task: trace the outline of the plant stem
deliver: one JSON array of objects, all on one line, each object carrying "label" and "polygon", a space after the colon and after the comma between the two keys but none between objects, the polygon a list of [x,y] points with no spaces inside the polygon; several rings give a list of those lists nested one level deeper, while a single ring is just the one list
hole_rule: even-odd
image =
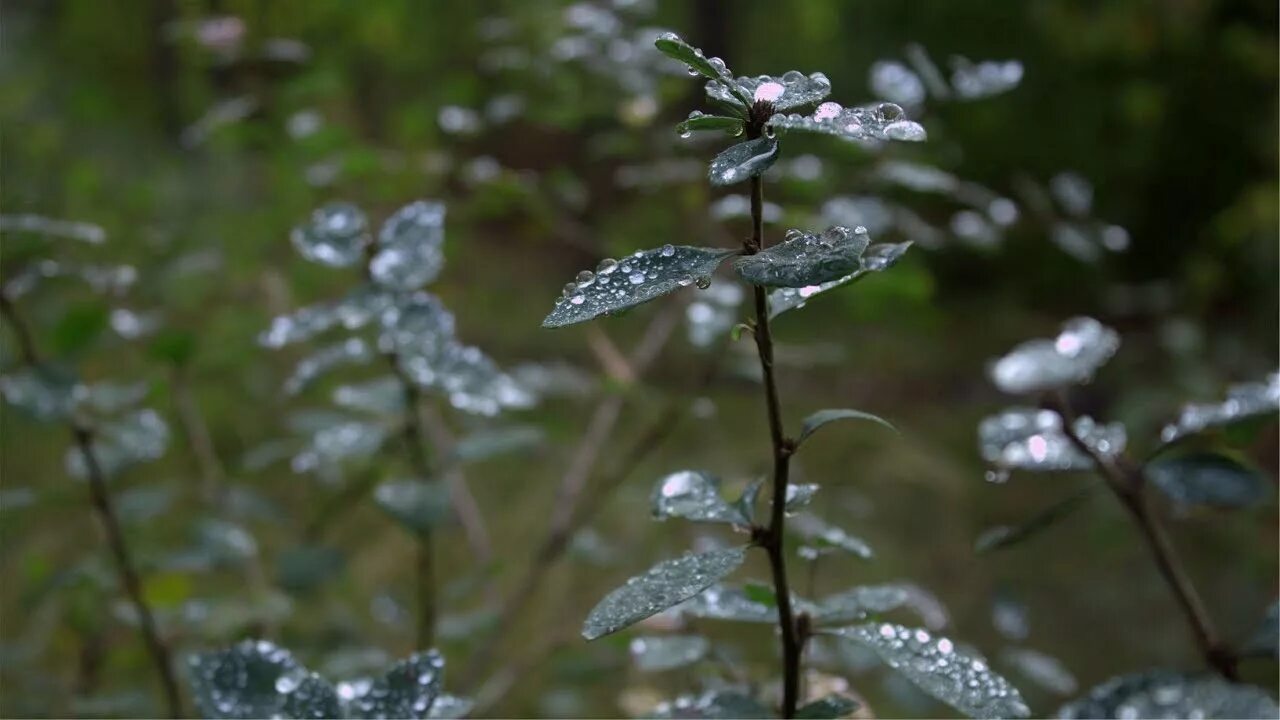
[{"label": "plant stem", "polygon": [[1144,490],[1145,480],[1141,466],[1135,465],[1123,456],[1116,461],[1099,454],[1075,432],[1074,426],[1076,418],[1063,392],[1058,392],[1054,406],[1062,421],[1064,434],[1076,448],[1091,458],[1142,534],[1151,552],[1161,576],[1169,587],[1190,628],[1206,664],[1229,680],[1238,680],[1237,657],[1221,639],[1209,614],[1158,516],[1153,512]]},{"label": "plant stem", "polygon": [[[431,465],[418,413],[420,394],[418,389],[400,367],[397,355],[393,350],[385,355],[401,386],[404,405],[403,439],[413,469],[424,481],[431,476]],[[430,648],[434,642],[437,607],[435,594],[433,538],[430,530],[418,534],[418,548],[417,571],[419,612],[417,634],[417,649]]]},{"label": "plant stem", "polygon": [[[770,523],[763,536],[762,544],[768,555],[772,573],[781,635],[783,667],[783,693],[782,716],[789,719],[794,716],[798,702],[801,657],[803,646],[791,605],[791,598],[787,576],[784,545],[786,496],[788,487],[790,458],[794,450],[794,442],[785,435],[779,398],[774,372],[774,351],[766,289],[754,285],[755,327],[753,332],[762,371],[774,466]],[[761,177],[757,176],[751,179],[752,236],[744,245],[745,254],[754,254],[763,249],[763,189]]]},{"label": "plant stem", "polygon": [[[105,475],[94,451],[92,430],[75,419],[69,423],[73,442],[84,462],[88,478],[92,505],[102,524],[120,581],[138,617],[139,630],[159,676],[169,716],[175,718],[183,717],[182,701],[172,666],[170,649],[159,633],[151,610],[142,591],[142,585],[107,487]],[[41,364],[31,331],[18,312],[11,299],[0,291],[0,313],[8,322],[18,341],[19,351],[23,364],[34,369]]]},{"label": "plant stem", "polygon": [[140,631],[160,677],[170,717],[177,718],[182,717],[183,711],[177,683],[173,673],[169,648],[160,636],[150,607],[145,598],[135,564],[127,544],[106,485],[105,477],[92,445],[93,435],[91,430],[77,422],[72,423],[73,440],[85,464],[93,505],[100,519],[122,583],[138,617]]}]

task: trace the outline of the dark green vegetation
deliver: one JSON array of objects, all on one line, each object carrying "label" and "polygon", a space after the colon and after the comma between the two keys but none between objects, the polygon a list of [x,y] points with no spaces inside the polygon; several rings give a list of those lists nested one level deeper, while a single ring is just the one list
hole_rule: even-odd
[{"label": "dark green vegetation", "polygon": [[[664,699],[690,698],[665,710],[839,716],[861,704],[881,717],[949,714],[1015,714],[999,673],[1035,712],[1087,715],[1170,712],[1184,698],[1214,716],[1274,709],[1277,443],[1271,389],[1228,386],[1263,381],[1277,368],[1276,10],[1274,4],[1199,0],[1153,10],[1143,3],[657,3],[224,2],[4,3],[0,143],[3,423],[0,458],[0,714],[125,716],[167,713],[166,685],[177,685],[186,714],[438,714],[596,716],[651,713]],[[698,80],[653,49],[658,26],[673,29],[749,78],[700,91],[718,65],[671,41],[661,50],[692,64]],[[699,557],[655,586],[616,586],[691,548]],[[928,672],[954,653],[986,656],[975,676]],[[623,316],[607,316],[614,285],[644,293]],[[756,75],[797,68],[777,92]],[[681,611],[624,627],[691,594]],[[985,691],[961,697],[949,683],[973,679]]]}]

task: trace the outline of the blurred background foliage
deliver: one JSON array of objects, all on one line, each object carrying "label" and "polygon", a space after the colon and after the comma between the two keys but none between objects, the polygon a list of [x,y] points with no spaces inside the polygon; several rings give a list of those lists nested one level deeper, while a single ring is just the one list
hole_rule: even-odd
[{"label": "blurred background foliage", "polygon": [[[829,139],[796,138],[766,195],[783,213],[769,231],[821,227],[818,210],[830,196],[881,194],[910,209],[935,230],[896,268],[779,321],[781,379],[791,420],[827,405],[859,407],[893,420],[902,438],[862,429],[818,438],[799,461],[803,478],[821,483],[823,516],[865,537],[878,551],[875,563],[823,562],[813,582],[830,591],[855,583],[910,577],[945,602],[955,634],[993,656],[1013,641],[992,624],[993,604],[1026,614],[1029,645],[1058,657],[1085,687],[1114,674],[1153,665],[1195,667],[1198,657],[1137,536],[1108,496],[1022,547],[980,557],[971,548],[982,528],[1023,518],[1083,482],[1065,473],[987,484],[975,445],[976,420],[1006,404],[985,379],[986,361],[1024,338],[1050,334],[1072,314],[1093,314],[1122,332],[1122,351],[1079,400],[1084,411],[1125,422],[1137,449],[1149,448],[1183,401],[1217,399],[1228,382],[1258,378],[1277,367],[1277,7],[1262,0],[953,2],[725,1],[587,4],[493,0],[472,2],[297,0],[167,0],[116,2],[9,0],[0,17],[0,211],[92,222],[109,238],[100,247],[10,230],[3,237],[4,277],[48,255],[135,266],[138,280],[105,304],[80,284],[54,283],[22,300],[41,349],[76,364],[87,379],[145,380],[149,401],[176,428],[169,453],[112,481],[153,602],[182,652],[267,633],[312,667],[349,675],[412,651],[413,541],[365,500],[345,504],[315,545],[303,545],[304,530],[358,477],[401,472],[391,455],[318,476],[290,472],[286,441],[294,412],[323,406],[341,372],[294,398],[280,390],[301,350],[267,351],[256,340],[275,314],[346,291],[356,276],[298,261],[287,233],[326,200],[352,200],[378,219],[418,197],[447,201],[446,269],[434,289],[458,316],[459,335],[510,368],[536,362],[583,380],[584,388],[494,420],[449,414],[456,432],[533,425],[545,438],[533,451],[490,457],[466,469],[494,539],[496,564],[477,568],[459,532],[442,534],[443,654],[461,665],[486,625],[486,594],[513,582],[544,529],[565,464],[600,394],[624,393],[624,419],[600,449],[603,471],[669,403],[685,409],[681,431],[643,460],[500,644],[493,671],[539,645],[563,643],[554,654],[523,668],[494,711],[512,715],[616,715],[692,687],[691,675],[629,670],[624,637],[587,645],[576,637],[582,617],[608,588],[697,539],[692,529],[650,524],[646,497],[657,476],[682,467],[708,468],[738,487],[767,467],[766,426],[746,347],[732,347],[711,386],[697,387],[707,355],[677,335],[642,382],[601,381],[588,328],[539,329],[562,283],[601,259],[668,242],[735,246],[746,222],[715,217],[703,169],[715,146],[679,138],[670,128],[701,102],[699,84],[609,42],[652,26],[675,30],[743,74],[823,70],[843,103],[871,102],[870,67],[919,43],[933,58],[1019,59],[1026,73],[1016,90],[973,102],[931,102],[912,114],[930,130],[926,144],[889,149],[887,157],[934,166],[1018,200],[1024,216],[993,242],[967,242],[954,231],[955,198],[911,191],[874,173],[884,156]],[[79,482],[63,471],[67,436],[5,407],[0,442],[0,713],[7,715],[119,715],[156,713],[149,666],[119,597]],[[1275,500],[1244,514],[1194,513],[1176,518],[1174,534],[1225,633],[1246,633],[1277,590]],[[1092,214],[1128,229],[1127,249],[1078,256],[1060,248],[1025,196],[1065,171],[1092,183]],[[852,682],[880,715],[949,711],[872,672]],[[202,491],[202,463],[182,414],[201,415],[234,510],[214,512]],[[761,678],[771,666],[773,635],[757,628],[710,628]],[[602,325],[618,347],[631,347],[660,307],[652,304]],[[1243,448],[1274,479],[1278,448],[1273,424]],[[1010,674],[1040,714],[1062,698]],[[240,534],[210,528],[210,518],[230,516]]]}]

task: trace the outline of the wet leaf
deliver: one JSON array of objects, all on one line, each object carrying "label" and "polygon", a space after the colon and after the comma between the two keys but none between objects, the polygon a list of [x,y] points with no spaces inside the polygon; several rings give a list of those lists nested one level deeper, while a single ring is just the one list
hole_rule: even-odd
[{"label": "wet leaf", "polygon": [[749,96],[741,93],[734,87],[730,86],[731,74],[722,60],[716,57],[707,58],[701,50],[690,45],[676,34],[668,32],[660,35],[655,41],[655,47],[665,55],[683,63],[697,73],[713,81],[711,84],[723,88],[729,104],[741,104],[744,108],[750,105]]},{"label": "wet leaf", "polygon": [[787,486],[785,498],[784,507],[787,513],[793,513],[807,506],[819,489],[818,484],[803,484],[791,483]]},{"label": "wet leaf", "polygon": [[378,486],[374,493],[375,502],[381,509],[411,532],[425,536],[449,518],[451,509],[449,493],[446,487],[439,482],[411,479],[384,482]]},{"label": "wet leaf", "polygon": [[284,387],[289,394],[297,394],[322,375],[332,369],[345,364],[355,364],[368,363],[374,359],[375,354],[365,341],[359,338],[348,338],[347,340],[322,348],[299,362],[293,373],[286,381]]},{"label": "wet leaf", "polygon": [[1275,718],[1280,715],[1280,708],[1265,691],[1258,687],[1231,683],[1215,675],[1200,675],[1164,670],[1152,670],[1113,678],[1091,689],[1086,695],[1063,706],[1056,715],[1061,718]]},{"label": "wet leaf", "polygon": [[863,559],[870,559],[875,555],[868,544],[860,538],[853,536],[842,529],[828,524],[812,515],[802,514],[794,518],[788,526],[791,530],[811,544],[821,549],[835,549],[853,554]]},{"label": "wet leaf", "polygon": [[858,410],[848,409],[824,409],[811,414],[803,421],[801,433],[796,442],[797,446],[801,444],[816,431],[829,423],[842,420],[864,420],[873,422],[881,425],[897,433],[897,429],[889,422],[875,415]]},{"label": "wet leaf", "polygon": [[830,80],[821,71],[807,75],[794,70],[777,77],[764,75],[753,77],[738,77],[730,84],[715,82],[707,84],[706,91],[709,98],[716,101],[733,104],[735,98],[750,98],[745,104],[749,106],[755,102],[766,101],[772,104],[776,111],[783,111],[815,103],[829,95],[831,88]]},{"label": "wet leaf", "polygon": [[792,131],[809,132],[832,135],[848,141],[883,140],[919,142],[928,138],[925,129],[918,123],[908,119],[905,112],[899,105],[887,102],[868,107],[844,107],[834,102],[823,102],[810,116],[793,113],[773,115],[766,125],[776,131]]},{"label": "wet leaf", "polygon": [[1280,373],[1271,373],[1264,381],[1239,384],[1228,388],[1226,400],[1217,403],[1199,404],[1187,404],[1182,410],[1177,421],[1163,428],[1160,438],[1166,443],[1175,442],[1185,437],[1213,428],[1227,426],[1246,419],[1267,415],[1280,411]]},{"label": "wet leaf", "polygon": [[755,285],[795,288],[818,284],[838,279],[852,272],[860,266],[860,257],[869,244],[866,229],[860,226],[854,229],[838,226],[832,226],[820,234],[805,233],[798,230],[788,230],[787,239],[758,253],[738,258],[734,263],[735,269],[744,280]]},{"label": "wet leaf", "polygon": [[343,568],[343,555],[337,550],[328,546],[304,546],[290,548],[278,554],[276,580],[280,587],[293,593],[306,593],[333,579]]},{"label": "wet leaf", "polygon": [[712,585],[735,570],[745,561],[747,547],[735,547],[696,554],[690,554],[660,563],[641,575],[632,578],[609,594],[592,610],[584,624],[582,635],[589,640],[593,640],[631,625],[686,600]]},{"label": "wet leaf", "polygon": [[348,709],[348,715],[357,718],[427,718],[440,692],[443,674],[444,660],[436,650],[415,654],[398,662],[385,674],[369,683],[354,687],[353,697],[343,699]]},{"label": "wet leaf", "polygon": [[869,615],[887,612],[912,605],[913,595],[911,586],[895,584],[858,586],[824,598],[816,604],[813,615],[815,623],[826,624],[834,624],[854,622],[866,619]]},{"label": "wet leaf", "polygon": [[975,63],[956,55],[952,60],[952,69],[951,83],[956,93],[961,99],[970,100],[988,97],[1008,92],[1019,84],[1023,76],[1023,64],[1017,60],[1001,61],[982,61]]},{"label": "wet leaf", "polygon": [[336,718],[343,714],[332,686],[317,674],[309,671],[296,661],[288,651],[264,640],[245,640],[230,649],[192,655],[189,659],[189,677],[197,709],[204,718]]},{"label": "wet leaf", "polygon": [[513,426],[508,427],[484,429],[473,433],[459,440],[453,451],[454,459],[461,462],[474,462],[505,454],[527,451],[543,444],[546,439],[545,434],[540,428],[533,426]]},{"label": "wet leaf", "polygon": [[683,121],[676,126],[676,131],[683,137],[688,137],[692,132],[705,131],[722,131],[734,136],[741,135],[744,129],[744,121],[738,117],[733,117],[710,115],[695,110]]},{"label": "wet leaf", "polygon": [[1013,394],[1040,393],[1090,381],[1096,371],[1114,355],[1120,344],[1120,339],[1116,331],[1089,317],[1077,317],[1066,322],[1058,336],[1053,339],[1038,339],[1025,342],[992,364],[989,373],[993,382],[1001,391]]},{"label": "wet leaf", "polygon": [[7,403],[41,421],[48,422],[68,418],[76,406],[76,392],[78,381],[75,374],[59,366],[42,365],[37,367],[21,368],[0,377],[0,393]]},{"label": "wet leaf", "polygon": [[1073,674],[1057,659],[1044,653],[1028,648],[1008,648],[999,655],[1002,661],[1015,669],[1024,677],[1044,689],[1058,695],[1069,695],[1077,690],[1078,682]]},{"label": "wet leaf", "polygon": [[773,623],[777,621],[776,605],[772,603],[772,592],[768,592],[769,603],[764,602],[758,590],[764,589],[757,586],[748,586],[748,589],[714,585],[695,597],[680,608],[682,612],[693,617],[744,622]]},{"label": "wet leaf", "polygon": [[754,522],[755,518],[755,507],[760,492],[765,482],[764,478],[757,478],[748,484],[744,489],[741,496],[735,503],[735,507],[740,514],[750,523]]},{"label": "wet leaf", "polygon": [[1073,493],[1041,510],[1025,522],[1014,526],[994,526],[982,532],[975,542],[975,553],[984,553],[1014,546],[1051,527],[1072,513],[1086,502],[1096,490],[1104,486],[1102,479],[1097,479]]},{"label": "wet leaf", "polygon": [[736,508],[722,498],[719,491],[720,480],[704,472],[684,470],[673,473],[661,479],[655,486],[651,496],[651,505],[653,516],[661,520],[674,517],[695,521],[748,525],[751,521]]},{"label": "wet leaf", "polygon": [[417,201],[400,209],[385,221],[379,233],[377,251],[369,261],[369,272],[374,281],[383,286],[397,290],[413,291],[437,278],[444,265],[443,245],[444,235],[445,205],[439,202]]},{"label": "wet leaf", "polygon": [[474,707],[474,703],[471,699],[447,694],[440,694],[431,705],[427,718],[431,720],[454,720],[466,717]]},{"label": "wet leaf", "polygon": [[[1017,469],[1037,471],[1091,470],[1094,466],[1093,460],[1074,445],[1064,433],[1061,416],[1054,411],[1028,408],[1011,408],[996,416],[986,418],[979,424],[979,438],[983,459],[1001,469]],[[1103,457],[1116,457],[1124,450],[1128,436],[1120,423],[1100,425],[1088,416],[1080,416],[1075,422],[1074,431],[1094,452]]]},{"label": "wet leaf", "polygon": [[976,718],[1017,718],[1029,716],[1030,711],[1017,690],[1003,678],[991,671],[985,662],[958,651],[952,641],[944,637],[936,637],[925,630],[908,628],[900,625],[871,623],[834,630],[838,636],[873,650],[883,661],[928,694],[967,715]]},{"label": "wet leaf", "polygon": [[887,269],[897,262],[911,246],[911,241],[902,243],[880,243],[869,246],[860,258],[860,267],[844,277],[818,284],[795,288],[779,288],[769,294],[770,317],[772,318],[790,310],[802,307],[814,296],[852,283],[870,274]]},{"label": "wet leaf", "polygon": [[1192,454],[1160,458],[1145,466],[1144,471],[1150,482],[1176,504],[1183,508],[1202,506],[1226,509],[1246,508],[1262,502],[1268,495],[1268,483],[1258,471],[1228,456],[1210,452],[1197,452]]},{"label": "wet leaf", "polygon": [[66,310],[54,326],[52,336],[53,355],[60,357],[74,355],[88,348],[109,325],[108,309],[100,303],[76,305]]},{"label": "wet leaf", "polygon": [[682,667],[695,663],[707,655],[710,645],[706,638],[693,635],[673,635],[669,636],[646,636],[633,638],[629,645],[630,655],[637,668],[642,671],[663,671]]},{"label": "wet leaf", "polygon": [[637,252],[619,261],[608,259],[601,262],[595,273],[585,271],[579,274],[577,281],[566,286],[552,311],[543,321],[543,327],[559,327],[586,321],[601,315],[614,313],[649,301],[690,285],[708,286],[712,274],[724,259],[736,253],[734,251],[684,246],[666,245],[660,248]]},{"label": "wet leaf", "polygon": [[773,138],[761,137],[733,145],[718,154],[709,165],[708,177],[713,186],[724,186],[744,181],[762,174],[776,161],[779,155],[779,145]]},{"label": "wet leaf", "polygon": [[[170,437],[168,425],[157,413],[149,409],[143,409],[103,422],[94,430],[91,445],[96,460],[104,475],[112,477],[137,464],[158,459],[166,452]],[[77,447],[70,447],[66,454],[66,466],[69,473],[78,478],[87,478],[88,468],[83,452]]]},{"label": "wet leaf", "polygon": [[847,696],[833,693],[799,707],[796,711],[795,717],[799,719],[820,720],[831,720],[848,716],[861,706],[858,702]]},{"label": "wet leaf", "polygon": [[351,266],[362,260],[365,246],[369,243],[368,222],[363,212],[357,206],[344,202],[334,202],[315,210],[309,220],[308,224],[294,228],[291,234],[291,241],[298,252],[307,260],[334,267],[344,267]]},{"label": "wet leaf", "polygon": [[697,695],[685,695],[660,704],[646,716],[661,719],[668,718],[722,720],[743,720],[774,717],[774,713],[764,705],[747,695],[733,691],[713,690]]}]

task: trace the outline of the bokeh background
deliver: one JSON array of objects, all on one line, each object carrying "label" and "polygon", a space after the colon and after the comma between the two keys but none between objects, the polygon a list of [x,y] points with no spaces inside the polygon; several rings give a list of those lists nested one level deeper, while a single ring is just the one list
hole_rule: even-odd
[{"label": "bokeh background", "polygon": [[[638,463],[502,636],[479,679],[509,673],[484,712],[518,716],[612,716],[638,712],[726,670],[713,662],[692,672],[641,674],[628,663],[627,634],[588,645],[576,636],[585,613],[624,577],[727,531],[649,520],[648,494],[657,477],[680,468],[707,468],[732,491],[768,469],[766,425],[749,342],[707,351],[679,326],[642,379],[610,378],[609,346],[630,350],[653,320],[698,297],[697,289],[592,325],[551,331],[538,326],[565,282],[603,258],[668,243],[734,246],[747,231],[732,189],[708,188],[704,166],[724,138],[680,138],[671,127],[701,103],[700,84],[649,51],[653,27],[675,30],[743,74],[823,70],[846,105],[904,92],[908,111],[928,128],[928,142],[873,149],[818,136],[789,138],[767,185],[771,238],[855,216],[881,240],[917,241],[899,266],[779,319],[776,329],[784,406],[791,425],[819,407],[853,406],[891,419],[903,435],[853,425],[819,435],[798,460],[801,477],[822,484],[815,510],[873,545],[875,561],[825,557],[810,580],[817,595],[859,583],[911,579],[946,605],[949,633],[998,660],[1009,646],[1030,647],[1058,658],[1083,689],[1114,674],[1154,666],[1196,668],[1199,659],[1175,607],[1118,504],[1104,494],[1043,535],[1007,551],[977,556],[972,545],[983,528],[1024,518],[1087,481],[1073,474],[1016,475],[1004,485],[986,482],[974,432],[979,419],[1011,403],[986,381],[986,362],[1024,339],[1051,334],[1069,316],[1091,314],[1121,331],[1121,352],[1075,399],[1081,410],[1126,424],[1135,451],[1146,452],[1184,401],[1218,399],[1229,383],[1260,378],[1277,367],[1277,7],[1266,0],[951,2],[648,2],[233,0],[7,1],[0,10],[0,212],[89,222],[106,232],[102,245],[6,228],[2,242],[6,280],[42,257],[135,267],[136,281],[103,297],[76,281],[48,283],[19,300],[40,346],[90,378],[140,382],[173,435],[166,454],[111,481],[165,631],[182,654],[259,633],[283,643],[315,670],[355,675],[413,651],[414,540],[353,487],[404,472],[396,447],[316,473],[291,471],[300,412],[327,408],[335,385],[374,375],[376,368],[340,368],[295,396],[281,386],[312,344],[271,351],[257,340],[274,315],[348,291],[358,274],[305,263],[289,244],[289,230],[327,200],[355,201],[376,220],[421,197],[447,202],[446,269],[432,289],[457,315],[458,335],[545,392],[537,407],[484,419],[431,403],[456,437],[518,437],[516,447],[463,466],[493,541],[493,562],[480,564],[458,528],[437,532],[443,649],[454,678],[494,621],[487,609],[521,577],[553,511],[558,487],[603,398],[622,398],[619,422],[599,439],[590,483],[613,474],[654,418],[678,417],[679,427]],[[81,482],[64,471],[67,432],[4,407],[0,466],[0,714],[114,716],[159,713],[150,667],[117,587]],[[1178,513],[1171,529],[1223,632],[1239,638],[1277,593],[1275,499],[1249,511]],[[1021,83],[989,97],[915,97],[877,61],[918,62],[922,52],[949,78],[960,58],[1021,62]],[[875,669],[831,667],[883,716],[951,713]],[[775,646],[768,628],[706,625],[737,669],[767,679]],[[1240,448],[1274,479],[1278,448],[1274,423]],[[1003,664],[1038,713],[1051,712],[1065,697]],[[1010,198],[1019,214],[1004,227],[985,214],[987,198]],[[1274,690],[1275,666],[1262,663],[1245,673]],[[12,335],[4,335],[5,368],[16,360]]]}]

